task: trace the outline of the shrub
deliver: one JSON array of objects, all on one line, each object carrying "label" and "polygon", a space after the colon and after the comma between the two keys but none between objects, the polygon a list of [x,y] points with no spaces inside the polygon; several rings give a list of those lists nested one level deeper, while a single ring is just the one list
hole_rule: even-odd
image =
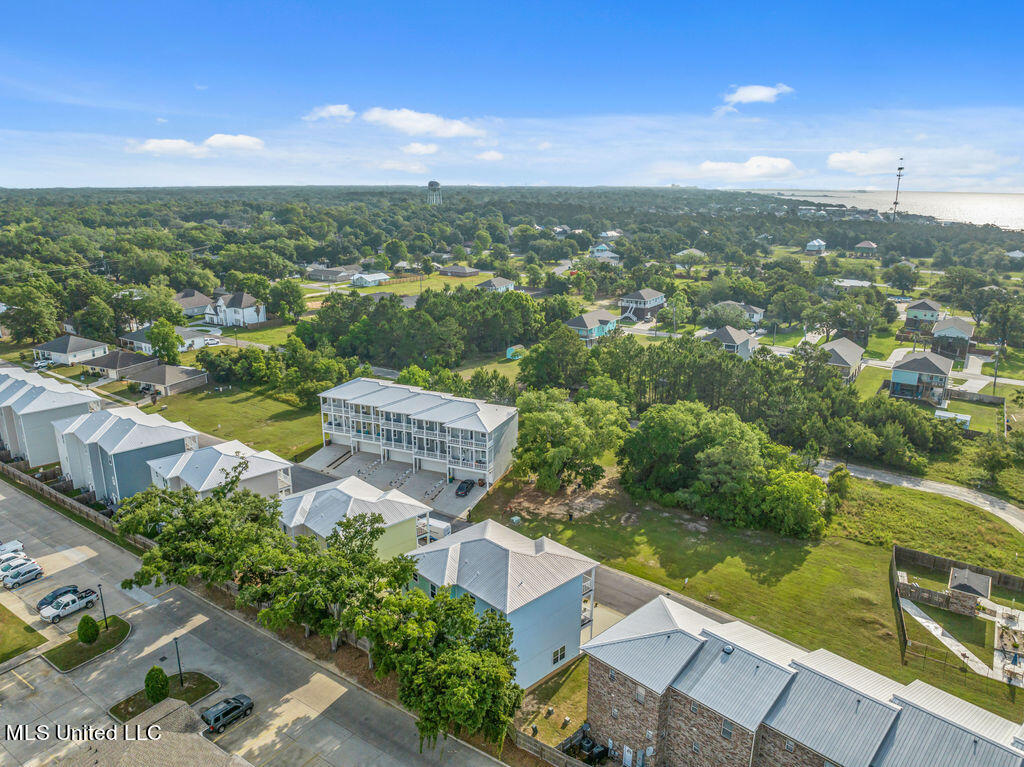
[{"label": "shrub", "polygon": [[150,703],[154,704],[158,703],[168,697],[169,693],[169,678],[160,666],[155,666],[150,669],[145,678],[145,694]]},{"label": "shrub", "polygon": [[78,639],[82,644],[91,645],[96,642],[99,636],[99,627],[96,621],[89,615],[83,615],[79,622],[77,632]]}]

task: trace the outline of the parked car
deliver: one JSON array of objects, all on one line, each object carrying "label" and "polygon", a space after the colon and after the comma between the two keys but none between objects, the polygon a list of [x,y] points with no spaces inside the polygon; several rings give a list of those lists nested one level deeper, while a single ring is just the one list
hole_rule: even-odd
[{"label": "parked car", "polygon": [[50,367],[52,363],[50,360],[36,360],[33,364],[34,369],[42,369]]},{"label": "parked car", "polygon": [[10,540],[4,543],[0,543],[0,553],[7,554],[5,553],[20,552],[23,550],[23,544],[18,540]]},{"label": "parked car", "polygon": [[52,591],[41,599],[40,599],[36,606],[38,612],[49,605],[55,600],[68,594],[74,594],[78,592],[78,587],[75,585],[66,585]]},{"label": "parked car", "polygon": [[19,551],[14,551],[16,552],[11,552],[0,554],[0,565],[2,565],[15,560],[21,559],[25,559],[23,552]]},{"label": "parked car", "polygon": [[4,577],[9,573],[18,568],[33,561],[29,558],[23,555],[22,555],[1,565],[0,566],[0,577]]},{"label": "parked car", "polygon": [[91,609],[99,597],[93,589],[86,589],[80,592],[72,594],[66,594],[56,599],[49,605],[40,610],[40,617],[54,624],[58,623],[62,618],[84,609]]},{"label": "parked car", "polygon": [[222,733],[227,726],[239,718],[247,717],[253,710],[253,700],[249,697],[241,694],[236,696],[227,698],[202,712],[201,718],[208,726],[209,731],[213,732]]},{"label": "parked car", "polygon": [[459,497],[463,497],[467,496],[476,483],[472,480],[466,479],[460,482],[454,494]]},{"label": "parked car", "polygon": [[204,346],[215,346],[220,345],[221,341],[217,338],[208,337],[204,339]]},{"label": "parked car", "polygon": [[22,585],[36,580],[44,575],[43,568],[38,564],[34,562],[29,562],[24,564],[18,569],[11,571],[4,577],[3,582],[4,587],[10,589],[17,589]]}]

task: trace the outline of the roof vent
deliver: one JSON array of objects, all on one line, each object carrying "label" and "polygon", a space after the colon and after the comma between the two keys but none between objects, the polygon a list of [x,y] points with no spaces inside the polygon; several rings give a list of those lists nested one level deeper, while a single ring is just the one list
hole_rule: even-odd
[{"label": "roof vent", "polygon": [[728,655],[732,654],[735,648],[731,645],[725,645],[723,648],[723,652]]}]

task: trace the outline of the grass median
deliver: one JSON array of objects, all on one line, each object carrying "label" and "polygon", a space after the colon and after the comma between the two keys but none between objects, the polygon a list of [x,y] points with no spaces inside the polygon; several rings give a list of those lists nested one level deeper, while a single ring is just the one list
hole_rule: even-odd
[{"label": "grass median", "polygon": [[[183,673],[184,685],[182,685],[178,673],[168,674],[169,688],[169,697],[185,701],[190,705],[219,689],[219,683],[200,672],[189,671]],[[108,711],[112,717],[123,723],[137,716],[153,706],[142,689],[111,707]]]},{"label": "grass median", "polygon": [[119,645],[128,635],[131,627],[129,623],[117,616],[108,616],[108,628],[104,629],[102,618],[97,619],[101,629],[98,638],[92,645],[85,645],[78,640],[77,631],[69,635],[69,639],[63,643],[45,652],[43,656],[61,671],[68,671],[84,663],[97,657]]},{"label": "grass median", "polygon": [[0,605],[0,663],[4,662],[40,645],[46,641],[40,633],[30,626],[22,621],[4,606]]}]

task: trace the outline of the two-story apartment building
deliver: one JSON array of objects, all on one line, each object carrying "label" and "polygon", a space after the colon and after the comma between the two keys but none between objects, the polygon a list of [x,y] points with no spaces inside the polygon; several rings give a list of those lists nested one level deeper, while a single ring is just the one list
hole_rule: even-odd
[{"label": "two-story apartment building", "polygon": [[35,359],[49,361],[56,365],[74,365],[86,363],[90,359],[104,355],[109,351],[106,343],[85,338],[77,335],[67,334],[33,347],[33,355]]},{"label": "two-story apartment building", "polygon": [[943,408],[948,398],[949,377],[952,369],[953,360],[929,351],[921,351],[908,354],[899,362],[893,365],[889,392],[891,396],[925,400]]},{"label": "two-story apartment building", "polygon": [[291,464],[270,451],[257,451],[236,440],[213,445],[147,461],[150,468],[152,485],[177,491],[189,486],[202,497],[207,497],[226,482],[228,476],[232,474],[244,460],[246,467],[239,477],[237,489],[246,489],[266,497],[285,497],[292,493]]},{"label": "two-story apartment building", "polygon": [[575,331],[584,342],[588,348],[592,346],[601,338],[615,330],[619,317],[603,309],[591,311],[570,319],[565,322],[568,327]]},{"label": "two-story apartment building", "polygon": [[529,687],[579,655],[581,630],[593,621],[595,571],[598,563],[548,538],[531,539],[492,520],[486,520],[407,553],[416,561],[417,571],[412,585],[433,597],[441,587],[450,587],[453,596],[470,595],[475,599],[477,613],[493,610],[505,615],[513,630],[513,646],[519,658],[516,664],[516,680],[522,687]]},{"label": "two-story apartment building", "polygon": [[643,288],[635,292],[624,295],[619,299],[618,304],[621,308],[621,319],[645,320],[656,315],[665,304],[666,300],[664,294],[651,288]]},{"label": "two-story apartment building", "polygon": [[314,535],[325,540],[341,521],[361,515],[380,514],[383,519],[384,533],[375,545],[381,559],[388,559],[416,548],[418,539],[429,531],[431,508],[396,489],[381,490],[353,475],[340,480],[287,496],[280,501],[280,521],[282,530],[291,536]]},{"label": "two-story apartment building", "polygon": [[588,735],[611,751],[610,763],[641,767],[961,767],[1024,767],[1024,728],[917,680],[905,686],[823,649],[809,652],[740,621],[722,623],[660,595],[583,646],[588,658]]},{"label": "two-story apartment building", "polygon": [[37,373],[16,368],[0,369],[0,441],[13,458],[24,460],[33,468],[58,461],[57,445],[52,426],[52,421],[99,410],[102,400],[92,392],[42,376]]},{"label": "two-story apartment building", "polygon": [[205,322],[215,325],[245,327],[267,321],[266,306],[256,298],[247,293],[240,291],[218,296],[212,305],[205,313]]},{"label": "two-story apartment building", "polygon": [[198,432],[181,422],[170,422],[158,414],[148,414],[130,406],[99,411],[53,422],[62,472],[70,478],[75,488],[94,493],[97,499],[115,505],[148,487],[152,480],[149,460],[178,454],[198,448]]},{"label": "two-story apartment building", "polygon": [[324,443],[349,445],[353,451],[376,452],[382,459],[410,463],[414,470],[438,471],[453,479],[483,479],[488,487],[509,469],[518,434],[518,410],[507,407],[370,378],[357,378],[320,393]]},{"label": "two-story apartment building", "polygon": [[701,340],[707,342],[719,342],[725,350],[735,354],[748,361],[758,346],[758,339],[747,331],[734,328],[726,325],[705,336]]}]

